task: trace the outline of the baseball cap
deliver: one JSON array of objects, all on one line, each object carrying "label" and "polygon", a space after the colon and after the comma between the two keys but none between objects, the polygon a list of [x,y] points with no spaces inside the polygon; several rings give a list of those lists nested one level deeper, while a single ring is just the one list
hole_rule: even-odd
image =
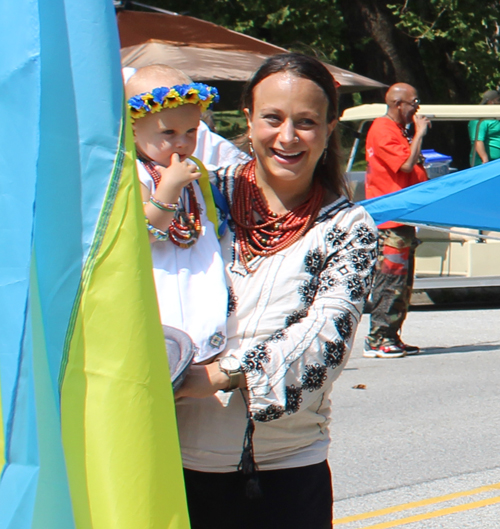
[{"label": "baseball cap", "polygon": [[486,104],[491,101],[500,97],[500,93],[496,90],[488,90],[483,94],[482,99],[480,104]]}]

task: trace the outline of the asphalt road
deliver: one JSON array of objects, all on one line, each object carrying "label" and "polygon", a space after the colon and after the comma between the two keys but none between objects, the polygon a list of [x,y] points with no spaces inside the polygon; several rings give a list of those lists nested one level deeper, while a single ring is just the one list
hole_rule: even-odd
[{"label": "asphalt road", "polygon": [[358,330],[351,358],[346,369],[336,383],[332,392],[333,412],[331,431],[332,442],[329,458],[334,479],[336,529],[383,529],[391,527],[407,527],[411,529],[500,529],[500,308],[477,310],[419,311],[410,313],[404,326],[403,339],[422,348],[421,355],[397,359],[367,359],[362,357],[363,340],[368,327],[369,315],[364,316]]}]

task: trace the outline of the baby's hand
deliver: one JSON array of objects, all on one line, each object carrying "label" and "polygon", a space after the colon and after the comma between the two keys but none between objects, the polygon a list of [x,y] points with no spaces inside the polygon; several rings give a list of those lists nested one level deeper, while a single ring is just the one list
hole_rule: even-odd
[{"label": "baby's hand", "polygon": [[198,170],[197,166],[192,164],[187,163],[187,161],[180,161],[179,154],[175,153],[171,157],[171,162],[169,167],[156,166],[156,169],[160,172],[162,177],[160,185],[162,187],[166,187],[178,189],[179,195],[183,187],[200,178],[201,174]]}]

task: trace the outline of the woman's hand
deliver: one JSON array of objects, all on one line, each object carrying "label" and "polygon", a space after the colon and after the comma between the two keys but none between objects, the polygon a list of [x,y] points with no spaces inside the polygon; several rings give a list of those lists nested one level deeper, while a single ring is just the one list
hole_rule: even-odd
[{"label": "woman's hand", "polygon": [[229,377],[219,369],[219,363],[215,362],[207,365],[192,365],[189,369],[185,381],[175,394],[175,398],[188,397],[199,398],[203,398],[211,396],[220,390],[226,389],[229,385]]}]

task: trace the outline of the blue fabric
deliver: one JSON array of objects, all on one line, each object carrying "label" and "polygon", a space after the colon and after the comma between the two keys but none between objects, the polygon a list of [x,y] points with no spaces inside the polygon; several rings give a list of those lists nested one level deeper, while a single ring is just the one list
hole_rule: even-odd
[{"label": "blue fabric", "polygon": [[8,413],[15,383],[18,359],[12,352],[19,349],[25,321],[25,313],[27,302],[36,171],[36,161],[38,146],[38,115],[40,93],[39,80],[40,62],[38,42],[38,21],[35,15],[37,9],[36,2],[31,0],[20,0],[19,3],[5,2],[2,7],[2,16],[0,20],[0,48],[2,55],[0,66],[0,143],[0,323],[0,365],[6,366],[1,378],[4,421],[8,420]]},{"label": "blue fabric", "polygon": [[75,528],[60,436],[58,379],[68,324],[78,291],[83,267],[93,241],[116,155],[123,105],[123,93],[115,13],[112,0],[88,0],[82,3],[70,0],[3,2],[0,20],[0,146],[0,376],[6,464],[0,477],[0,528],[5,529],[68,529]]},{"label": "blue fabric", "polygon": [[31,527],[38,473],[38,459],[35,412],[33,397],[34,387],[31,369],[31,346],[30,327],[27,320],[34,203],[39,134],[40,60],[38,5],[36,0],[19,0],[19,2],[3,2],[0,20],[0,112],[2,116],[0,123],[0,365],[0,375],[6,464],[0,477],[0,527],[8,529]]},{"label": "blue fabric", "polygon": [[453,227],[464,227],[478,229],[500,231],[500,209],[498,204],[500,193],[500,159],[482,165],[440,177],[391,194],[360,202],[372,216],[378,225],[390,220],[404,222]]},{"label": "blue fabric", "polygon": [[230,213],[230,209],[228,203],[223,195],[215,185],[211,183],[211,187],[212,193],[214,200],[215,205],[219,211],[220,223],[218,228],[218,232],[219,238],[223,236],[228,226],[228,222]]}]

